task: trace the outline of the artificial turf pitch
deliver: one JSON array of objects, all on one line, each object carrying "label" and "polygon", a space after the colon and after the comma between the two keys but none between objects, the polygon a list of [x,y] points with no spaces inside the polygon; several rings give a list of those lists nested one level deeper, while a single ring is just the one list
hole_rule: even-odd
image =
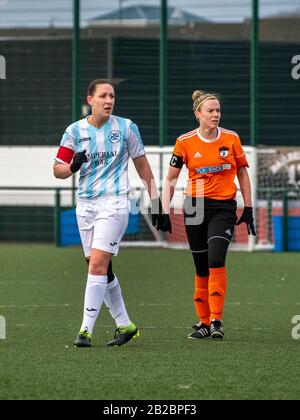
[{"label": "artificial turf pitch", "polygon": [[299,254],[247,253],[229,252],[227,263],[228,271],[228,288],[224,315],[225,337],[223,341],[187,339],[192,325],[196,320],[193,305],[193,272],[192,256],[185,250],[121,249],[119,256],[113,260],[114,270],[119,277],[130,318],[141,328],[141,337],[122,347],[107,347],[106,342],[113,337],[115,326],[107,310],[103,305],[93,333],[93,347],[89,349],[74,349],[73,343],[81,323],[83,299],[86,280],[86,267],[81,248],[60,249],[44,245],[1,245],[0,314],[6,319],[6,339],[0,339],[1,368],[0,399],[61,399],[146,400],[257,399],[300,399],[299,365],[300,340],[292,339],[292,318],[300,312]]}]

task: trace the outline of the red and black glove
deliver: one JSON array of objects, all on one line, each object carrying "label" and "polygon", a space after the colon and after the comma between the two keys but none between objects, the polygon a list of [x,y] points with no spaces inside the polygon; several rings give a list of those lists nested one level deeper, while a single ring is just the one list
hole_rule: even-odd
[{"label": "red and black glove", "polygon": [[72,173],[74,173],[78,171],[81,167],[83,163],[88,162],[87,158],[86,154],[85,156],[86,151],[85,149],[84,151],[76,153],[73,157],[73,160],[70,166],[70,169]]}]

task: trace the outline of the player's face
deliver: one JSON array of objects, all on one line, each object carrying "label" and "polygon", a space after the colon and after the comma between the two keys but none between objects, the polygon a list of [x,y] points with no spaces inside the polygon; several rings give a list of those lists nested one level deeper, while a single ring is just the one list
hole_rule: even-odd
[{"label": "player's face", "polygon": [[217,127],[218,127],[220,121],[221,115],[220,104],[218,100],[216,99],[209,99],[203,103],[199,111],[196,111],[195,114],[196,118],[199,120],[200,124],[203,128],[209,129],[213,129]]},{"label": "player's face", "polygon": [[115,102],[115,97],[114,88],[109,84],[100,84],[96,86],[93,96],[87,96],[87,103],[91,106],[93,114],[97,115],[98,117],[102,117],[107,120],[110,116],[112,114]]}]

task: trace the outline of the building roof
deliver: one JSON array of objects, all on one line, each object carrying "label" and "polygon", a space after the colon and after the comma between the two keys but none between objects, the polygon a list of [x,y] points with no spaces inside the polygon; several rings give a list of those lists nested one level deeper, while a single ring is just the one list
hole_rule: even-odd
[{"label": "building roof", "polygon": [[[116,10],[112,12],[98,16],[90,20],[91,25],[108,25],[116,24],[120,25],[120,23],[126,25],[156,25],[160,23],[160,6],[138,5],[116,9]],[[198,15],[196,15],[175,7],[168,7],[167,12],[169,25],[184,25],[191,22],[207,22],[208,20]]]}]

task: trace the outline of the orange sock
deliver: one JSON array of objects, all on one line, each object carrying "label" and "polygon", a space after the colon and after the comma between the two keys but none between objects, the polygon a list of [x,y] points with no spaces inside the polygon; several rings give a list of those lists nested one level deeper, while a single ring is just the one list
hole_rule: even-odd
[{"label": "orange sock", "polygon": [[225,300],[227,280],[226,270],[225,266],[220,268],[209,268],[209,274],[210,272],[208,285],[209,293],[209,298],[208,298],[210,310],[211,310],[210,320],[215,319],[222,320],[223,309]]},{"label": "orange sock", "polygon": [[194,304],[196,313],[200,321],[205,324],[209,325],[210,321],[210,309],[208,299],[208,284],[209,276],[201,277],[196,274],[195,277],[195,283]]}]

